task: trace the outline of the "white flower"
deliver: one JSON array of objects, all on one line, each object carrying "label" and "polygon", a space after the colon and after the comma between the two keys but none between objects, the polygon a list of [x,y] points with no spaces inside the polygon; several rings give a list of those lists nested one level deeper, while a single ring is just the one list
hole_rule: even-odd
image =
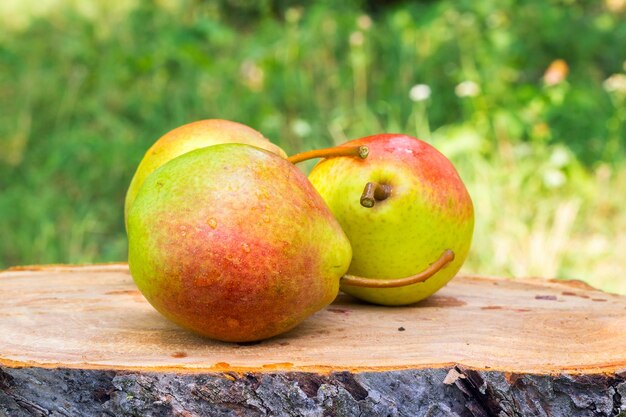
[{"label": "white flower", "polygon": [[263,69],[257,65],[254,61],[250,60],[246,60],[241,64],[240,69],[240,73],[244,84],[248,86],[251,90],[256,91],[262,90],[264,82],[265,75]]},{"label": "white flower", "polygon": [[312,129],[310,124],[305,120],[301,119],[297,119],[291,124],[291,129],[293,133],[300,137],[304,137],[309,135],[310,134]]},{"label": "white flower", "polygon": [[467,80],[458,84],[455,88],[455,94],[459,97],[473,97],[478,95],[481,91],[480,87],[476,82]]},{"label": "white flower", "polygon": [[613,92],[622,93],[626,93],[626,74],[613,74],[603,82],[603,86],[606,91],[610,93]]},{"label": "white flower", "polygon": [[563,167],[567,165],[570,161],[570,154],[564,149],[559,147],[554,149],[551,155],[549,160],[552,166],[559,167]]},{"label": "white flower", "polygon": [[285,15],[285,20],[290,23],[297,23],[302,17],[303,13],[303,9],[300,7],[291,7],[286,10]]},{"label": "white flower", "polygon": [[358,27],[362,30],[366,31],[371,28],[372,24],[372,20],[370,16],[366,15],[362,15],[358,17],[357,22]]},{"label": "white flower", "polygon": [[364,42],[364,36],[362,32],[361,31],[358,31],[351,33],[349,40],[350,44],[355,47],[362,46]]},{"label": "white flower", "polygon": [[543,181],[546,186],[553,189],[560,187],[566,183],[567,179],[565,175],[562,171],[555,169],[547,169],[543,174]]},{"label": "white flower", "polygon": [[425,101],[430,97],[431,93],[431,89],[428,85],[424,84],[416,84],[410,89],[409,96],[412,101],[416,102]]}]

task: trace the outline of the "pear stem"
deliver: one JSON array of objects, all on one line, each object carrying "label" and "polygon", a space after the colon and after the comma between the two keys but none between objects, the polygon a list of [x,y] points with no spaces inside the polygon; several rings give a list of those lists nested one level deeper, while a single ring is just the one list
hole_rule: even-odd
[{"label": "pear stem", "polygon": [[358,287],[373,288],[394,288],[406,286],[426,281],[427,280],[445,267],[454,260],[455,256],[454,252],[447,248],[436,261],[429,265],[429,267],[415,275],[403,278],[395,279],[383,279],[367,278],[350,275],[344,275],[341,279],[341,284]]},{"label": "pear stem", "polygon": [[364,207],[369,208],[373,208],[377,201],[382,201],[386,199],[391,195],[392,187],[387,184],[381,184],[374,182],[368,182],[365,187],[363,192],[360,198],[360,204]]},{"label": "pear stem", "polygon": [[288,158],[288,161],[294,164],[316,158],[324,158],[344,156],[357,156],[362,159],[364,159],[369,155],[369,150],[367,146],[336,146],[338,147],[333,147],[315,150],[311,150],[296,154]]}]

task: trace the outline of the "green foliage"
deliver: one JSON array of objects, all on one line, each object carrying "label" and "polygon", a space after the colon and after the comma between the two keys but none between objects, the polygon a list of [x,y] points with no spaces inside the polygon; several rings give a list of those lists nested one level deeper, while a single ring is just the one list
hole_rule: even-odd
[{"label": "green foliage", "polygon": [[[365,2],[320,2],[302,8],[289,1],[140,1],[123,9],[97,2],[89,11],[76,6],[61,8],[13,29],[0,31],[0,231],[0,266],[32,263],[113,261],[126,259],[122,209],[125,190],[145,150],[163,133],[183,123],[204,118],[223,118],[243,122],[261,131],[290,153],[384,131],[405,132],[431,141],[453,159],[472,192],[477,208],[476,240],[467,268],[481,273],[550,275],[593,279],[610,289],[626,289],[603,281],[594,265],[618,265],[610,247],[626,240],[617,227],[624,224],[623,205],[612,189],[626,185],[624,170],[626,127],[626,95],[623,47],[626,42],[625,13],[598,2],[566,0],[445,1],[409,3],[371,9]],[[553,83],[544,81],[544,71],[558,58],[567,62],[570,73]],[[429,85],[431,97],[412,101],[408,94],[415,84]],[[612,266],[601,273],[616,277],[620,270]]]}]

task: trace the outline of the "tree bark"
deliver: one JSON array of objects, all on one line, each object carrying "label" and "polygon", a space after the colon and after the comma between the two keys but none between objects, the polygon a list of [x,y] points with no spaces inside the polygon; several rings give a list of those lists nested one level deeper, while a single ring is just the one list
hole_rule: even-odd
[{"label": "tree bark", "polygon": [[35,268],[0,272],[0,417],[45,416],[470,416],[626,416],[626,298],[597,291],[581,283],[538,280],[509,280],[475,277],[458,277],[436,295],[418,305],[396,308],[370,306],[344,296],[288,334],[255,344],[226,344],[200,338],[174,326],[152,310],[135,288],[125,265]]}]

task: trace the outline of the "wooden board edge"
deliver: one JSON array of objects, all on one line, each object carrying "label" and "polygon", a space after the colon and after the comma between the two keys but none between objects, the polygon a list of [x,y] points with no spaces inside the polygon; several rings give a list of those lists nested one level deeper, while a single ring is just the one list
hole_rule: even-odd
[{"label": "wooden board edge", "polygon": [[577,366],[547,368],[542,370],[504,369],[496,367],[474,365],[461,362],[449,362],[432,364],[386,366],[342,366],[320,365],[294,365],[290,363],[280,363],[268,364],[258,367],[240,367],[222,363],[217,363],[210,366],[196,366],[192,364],[182,364],[178,366],[122,366],[103,363],[42,363],[34,361],[16,361],[0,357],[0,368],[35,368],[55,370],[62,369],[94,370],[124,372],[149,373],[198,374],[226,373],[243,374],[249,373],[262,374],[270,374],[283,372],[298,373],[312,373],[322,375],[327,375],[338,372],[360,373],[434,369],[448,369],[456,367],[483,372],[499,372],[505,374],[546,375],[552,376],[559,375],[615,375],[626,379],[626,362],[622,362]]}]

